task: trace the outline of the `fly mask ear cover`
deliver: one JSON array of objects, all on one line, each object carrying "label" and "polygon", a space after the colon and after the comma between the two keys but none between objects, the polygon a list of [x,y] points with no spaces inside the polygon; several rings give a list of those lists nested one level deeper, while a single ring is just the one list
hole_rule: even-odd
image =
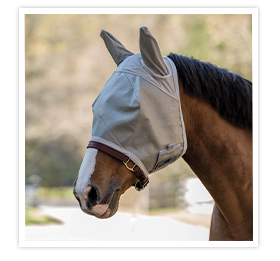
[{"label": "fly mask ear cover", "polygon": [[156,41],[146,27],[141,27],[140,32],[140,47],[141,53],[133,54],[124,47],[115,37],[103,30],[101,34],[110,53],[118,66],[117,70],[113,74],[107,82],[93,104],[93,110],[94,116],[92,128],[92,136],[91,140],[97,142],[104,144],[126,155],[137,165],[138,165],[146,176],[170,164],[182,156],[185,152],[187,148],[187,143],[183,119],[180,102],[178,81],[176,68],[173,62],[167,57],[162,57]]}]

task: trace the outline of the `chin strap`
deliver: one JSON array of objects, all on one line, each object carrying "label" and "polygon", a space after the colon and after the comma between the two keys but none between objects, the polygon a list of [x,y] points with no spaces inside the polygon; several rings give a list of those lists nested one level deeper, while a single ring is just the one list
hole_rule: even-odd
[{"label": "chin strap", "polygon": [[141,191],[142,190],[146,187],[149,182],[149,178],[145,175],[138,165],[134,164],[129,157],[118,151],[106,145],[99,142],[91,141],[90,141],[87,147],[88,148],[93,148],[98,149],[118,159],[123,162],[127,169],[133,172],[136,176],[138,180],[134,185],[134,186],[137,191]]}]

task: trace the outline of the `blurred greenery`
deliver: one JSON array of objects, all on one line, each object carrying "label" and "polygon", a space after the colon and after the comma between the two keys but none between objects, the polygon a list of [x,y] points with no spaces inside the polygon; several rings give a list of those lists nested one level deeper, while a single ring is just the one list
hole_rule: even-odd
[{"label": "blurred greenery", "polygon": [[[99,35],[101,28],[109,31],[134,53],[139,52],[139,27],[146,25],[158,41],[163,55],[167,55],[172,52],[189,56],[224,67],[250,80],[252,79],[252,15],[100,15],[85,15],[71,14],[67,15],[51,14],[30,14],[25,16],[25,99],[26,177],[37,175],[42,178],[41,185],[45,187],[56,187],[71,186],[77,174],[89,140],[91,136],[92,113],[91,106],[101,89],[116,67]],[[166,180],[173,180],[175,184],[194,174],[184,162],[180,161],[150,177],[156,181],[150,186],[159,186],[161,191],[168,190],[167,186],[174,186]],[[168,196],[169,200],[176,201],[175,196]]]},{"label": "blurred greenery", "polygon": [[43,225],[55,223],[58,224],[60,224],[63,223],[59,220],[52,217],[46,216],[41,215],[38,210],[39,209],[28,207],[26,207],[25,210],[25,224],[28,225]]},{"label": "blurred greenery", "polygon": [[74,199],[76,201],[73,196],[73,187],[71,186],[69,187],[61,187],[63,188],[56,187],[46,188],[42,187],[38,188],[38,197],[40,197],[42,199],[46,198],[51,199],[51,198],[56,199],[65,199],[70,200]]}]

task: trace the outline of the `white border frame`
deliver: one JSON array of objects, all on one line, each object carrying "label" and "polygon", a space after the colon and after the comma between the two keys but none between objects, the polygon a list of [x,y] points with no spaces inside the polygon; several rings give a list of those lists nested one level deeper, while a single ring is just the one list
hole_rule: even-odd
[{"label": "white border frame", "polygon": [[[259,222],[258,217],[258,178],[258,164],[259,160],[258,155],[258,98],[259,89],[258,86],[258,8],[19,8],[19,246],[22,247],[165,247],[254,247],[258,247],[258,226]],[[253,180],[254,192],[254,240],[249,242],[215,242],[193,241],[100,241],[26,241],[25,238],[25,149],[25,36],[24,20],[25,14],[144,14],[149,14],[252,14],[252,66],[254,91],[253,92],[253,169],[254,178]]]}]

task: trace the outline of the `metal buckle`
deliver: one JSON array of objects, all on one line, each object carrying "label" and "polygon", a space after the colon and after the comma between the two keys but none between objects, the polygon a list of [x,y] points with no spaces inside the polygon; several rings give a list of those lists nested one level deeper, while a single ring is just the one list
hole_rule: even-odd
[{"label": "metal buckle", "polygon": [[127,165],[130,160],[130,157],[125,163],[123,160],[123,162],[127,169],[133,172],[134,172],[134,167],[135,169],[136,165],[135,163],[134,166],[131,168]]}]

